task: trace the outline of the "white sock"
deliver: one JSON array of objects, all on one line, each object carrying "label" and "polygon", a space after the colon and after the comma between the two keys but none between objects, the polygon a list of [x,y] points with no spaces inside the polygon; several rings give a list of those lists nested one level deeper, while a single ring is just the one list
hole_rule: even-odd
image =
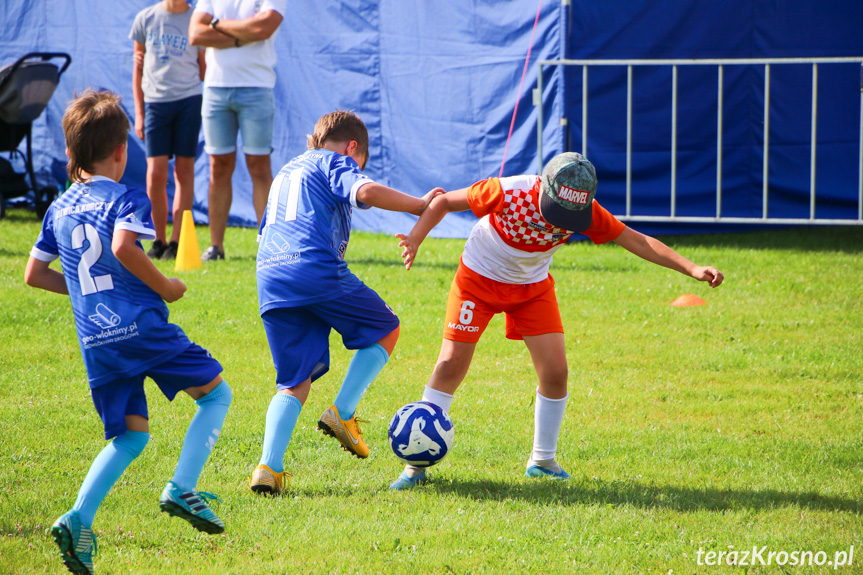
[{"label": "white sock", "polygon": [[422,398],[422,401],[426,401],[434,404],[441,408],[445,412],[449,412],[454,396],[441,391],[436,390],[426,385],[424,391]]},{"label": "white sock", "polygon": [[[443,411],[448,413],[454,398],[453,395],[433,389],[425,385],[422,401],[429,402],[440,407]],[[408,464],[404,469],[409,478],[412,478],[426,469]]]},{"label": "white sock", "polygon": [[568,395],[560,399],[550,399],[543,396],[537,390],[536,395],[533,451],[531,457],[535,463],[555,459],[558,439],[567,401]]}]

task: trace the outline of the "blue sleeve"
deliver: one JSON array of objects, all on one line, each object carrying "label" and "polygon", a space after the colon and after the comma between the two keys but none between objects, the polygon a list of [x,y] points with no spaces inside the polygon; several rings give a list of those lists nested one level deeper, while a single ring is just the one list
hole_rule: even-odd
[{"label": "blue sleeve", "polygon": [[352,158],[338,154],[333,154],[329,165],[329,185],[337,201],[350,204],[360,209],[367,209],[371,207],[358,201],[355,194],[362,185],[374,182],[361,172],[358,165]]},{"label": "blue sleeve", "polygon": [[113,230],[126,230],[138,233],[138,240],[152,240],[156,238],[154,226],[152,219],[152,209],[149,199],[144,191],[139,189],[130,189],[118,200],[119,204]]},{"label": "blue sleeve", "polygon": [[53,214],[53,205],[49,207],[43,220],[41,231],[31,252],[31,257],[48,262],[55,260],[59,255],[59,250],[56,239],[53,226],[54,219]]}]

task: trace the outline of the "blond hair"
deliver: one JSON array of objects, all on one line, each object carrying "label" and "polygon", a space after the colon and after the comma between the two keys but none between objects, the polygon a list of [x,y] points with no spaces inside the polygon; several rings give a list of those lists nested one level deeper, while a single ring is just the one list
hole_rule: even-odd
[{"label": "blond hair", "polygon": [[62,124],[69,158],[67,172],[72,182],[84,182],[84,173],[92,173],[94,164],[109,157],[117,146],[126,143],[130,126],[129,120],[121,105],[120,95],[107,90],[99,91],[89,88],[71,101],[63,116]]},{"label": "blond hair", "polygon": [[367,129],[361,118],[352,112],[338,110],[321,117],[316,123],[313,134],[307,135],[307,148],[311,150],[323,148],[326,141],[340,142],[357,141],[357,151],[368,159],[369,141]]}]

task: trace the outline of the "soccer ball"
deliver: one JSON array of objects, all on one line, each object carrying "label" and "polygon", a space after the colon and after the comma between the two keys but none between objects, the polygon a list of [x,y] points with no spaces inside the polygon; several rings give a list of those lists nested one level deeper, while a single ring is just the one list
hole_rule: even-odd
[{"label": "soccer ball", "polygon": [[453,444],[454,436],[454,427],[449,415],[438,406],[427,401],[419,401],[407,404],[398,410],[393,417],[388,430],[389,443],[396,457],[408,464],[420,467],[433,466],[444,458]]}]

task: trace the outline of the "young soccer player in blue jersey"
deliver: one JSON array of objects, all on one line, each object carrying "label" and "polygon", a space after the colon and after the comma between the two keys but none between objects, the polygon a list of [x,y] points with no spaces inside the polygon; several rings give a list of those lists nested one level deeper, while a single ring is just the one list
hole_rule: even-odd
[{"label": "young soccer player in blue jersey", "polygon": [[351,228],[352,209],[380,208],[419,215],[441,188],[430,191],[422,198],[411,196],[372,181],[361,172],[369,158],[367,129],[361,119],[349,111],[336,111],[320,118],[308,140],[308,151],[285,164],[273,182],[259,234],[257,276],[260,310],[276,370],[277,391],[268,408],[262,456],[249,485],[257,493],[278,494],[284,490],[284,455],[312,382],[329,370],[329,333],[334,328],[341,336],[346,348],[356,350],[335,401],[321,416],[317,426],[326,434],[335,437],[346,451],[361,459],[370,454],[356,420],[356,408],[363,394],[390,358],[399,334],[399,319],[386,303],[350,271],[345,260]]},{"label": "young soccer player in blue jersey", "polygon": [[[170,401],[181,390],[195,399],[198,409],[188,428],[176,471],[160,496],[160,510],[189,521],[197,530],[213,533],[224,532],[224,524],[205,502],[215,496],[195,491],[199,475],[218,438],[233,392],[221,376],[222,367],[206,350],[190,341],[179,327],[168,322],[167,303],[181,299],[187,288],[180,279],[165,277],[147,257],[139,241],[155,239],[150,203],[145,192],[118,183],[126,168],[129,122],[116,94],[88,90],[72,102],[64,114],[63,125],[69,159],[68,172],[73,185],[50,206],[26,268],[25,279],[29,285],[71,297],[80,347],[88,375],[93,402],[104,424],[105,439],[113,439],[93,461],[73,507],[53,524],[52,533],[68,569],[75,574],[92,575],[97,543],[91,527],[98,507],[131,462],[141,454],[149,439],[148,409],[143,384],[146,375],[152,378]],[[51,262],[59,257],[64,274],[49,267]]]}]

